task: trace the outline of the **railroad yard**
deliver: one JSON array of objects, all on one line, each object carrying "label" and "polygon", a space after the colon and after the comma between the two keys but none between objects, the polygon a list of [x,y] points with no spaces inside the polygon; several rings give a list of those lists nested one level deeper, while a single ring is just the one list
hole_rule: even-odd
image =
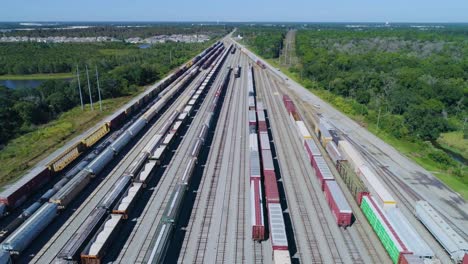
[{"label": "railroad yard", "polygon": [[465,201],[384,143],[375,141],[372,135],[295,83],[227,36],[156,84],[111,116],[56,152],[27,175],[0,194],[1,209],[4,213],[0,223],[0,263],[320,263],[468,263],[468,207]]}]

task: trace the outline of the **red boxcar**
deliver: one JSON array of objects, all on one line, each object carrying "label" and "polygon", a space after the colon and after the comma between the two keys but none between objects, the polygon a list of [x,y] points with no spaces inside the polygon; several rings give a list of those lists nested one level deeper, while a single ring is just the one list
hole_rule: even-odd
[{"label": "red boxcar", "polygon": [[126,118],[126,114],[125,111],[123,111],[118,114],[114,114],[108,122],[108,124],[111,130],[114,130],[120,126]]},{"label": "red boxcar", "polygon": [[265,226],[264,221],[263,204],[261,187],[260,178],[256,179],[251,179],[250,184],[250,188],[251,188],[250,192],[251,212],[252,237],[253,240],[264,240],[265,236]]},{"label": "red boxcar", "polygon": [[314,141],[313,139],[304,139],[304,146],[308,155],[310,162],[313,167],[317,166],[316,165],[314,157],[317,156],[321,156],[321,153],[318,147]]},{"label": "red boxcar", "polygon": [[[423,259],[410,253],[401,253],[398,260],[398,264],[423,264],[425,263]],[[464,262],[463,264],[465,264]]]},{"label": "red boxcar", "polygon": [[273,170],[265,170],[263,171],[264,177],[264,182],[265,192],[266,202],[269,203],[279,203],[280,201],[278,188],[275,171]]},{"label": "red boxcar", "polygon": [[268,131],[267,128],[266,120],[264,111],[259,111],[257,112],[258,120],[258,128],[259,132],[266,132]]},{"label": "red boxcar", "polygon": [[324,190],[324,185],[326,181],[335,180],[335,178],[332,173],[325,160],[320,156],[315,156],[314,158],[315,162],[314,167],[316,174],[316,175],[320,182],[322,190]]},{"label": "red boxcar", "polygon": [[358,203],[358,205],[361,205],[363,197],[367,195],[371,195],[370,194],[369,192],[357,192],[356,195],[356,200]]},{"label": "red boxcar", "polygon": [[6,205],[11,208],[15,208],[25,201],[27,197],[40,188],[46,183],[50,180],[51,174],[49,168],[45,167],[46,168],[38,168],[33,170],[13,184],[0,194],[0,202]]},{"label": "red boxcar", "polygon": [[292,113],[297,113],[297,111],[293,101],[292,101],[288,95],[284,94],[283,97],[283,102],[285,106],[285,107],[289,113],[294,112]]},{"label": "red boxcar", "polygon": [[344,195],[342,191],[336,182],[337,181],[326,181],[324,185],[325,197],[334,215],[339,226],[347,226],[351,225],[352,217],[352,212],[351,208]]}]

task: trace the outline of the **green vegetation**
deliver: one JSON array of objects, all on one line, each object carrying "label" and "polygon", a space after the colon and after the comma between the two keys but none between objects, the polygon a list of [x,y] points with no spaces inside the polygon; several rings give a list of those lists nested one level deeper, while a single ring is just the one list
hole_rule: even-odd
[{"label": "green vegetation", "polygon": [[[126,23],[121,27],[117,27],[115,24],[113,25],[98,23],[86,23],[93,26],[88,28],[79,28],[69,29],[57,28],[57,25],[50,26],[46,29],[28,30],[14,30],[1,33],[6,37],[14,36],[21,37],[25,36],[30,37],[95,37],[99,36],[112,37],[120,40],[137,37],[144,38],[160,35],[187,34],[202,34],[206,35],[221,34],[231,31],[231,28],[221,25],[200,25],[177,23],[168,23],[164,24],[160,23],[156,24],[152,23],[135,23],[133,26]],[[60,23],[60,26],[76,26],[76,25],[64,23]],[[18,27],[16,24],[14,28]]]},{"label": "green vegetation", "polygon": [[45,74],[34,74],[14,75],[12,74],[0,75],[0,80],[40,80],[61,79],[66,79],[73,78],[75,74],[71,73],[49,73]]},{"label": "green vegetation", "polygon": [[464,133],[461,131],[452,131],[454,132],[443,133],[437,140],[437,141],[442,147],[451,151],[459,155],[465,159],[466,160],[468,160],[468,141],[464,137]]},{"label": "green vegetation", "polygon": [[[163,34],[205,34],[211,37],[210,41],[202,43],[193,43],[171,42],[156,44],[141,50],[137,45],[120,42],[86,43],[38,43],[32,42],[0,43],[0,79],[14,80],[35,79],[45,80],[37,89],[10,89],[0,86],[0,167],[0,185],[10,181],[22,174],[35,164],[71,139],[84,131],[125,103],[141,91],[143,86],[154,83],[172,70],[192,58],[230,30],[221,26],[192,26],[186,25],[148,25],[143,28],[103,26],[98,26],[87,29],[80,28],[71,30],[41,29],[24,32],[18,31],[4,32],[3,35],[39,37],[51,36],[84,37],[106,36],[120,39],[132,37],[148,37]],[[96,103],[98,96],[95,70],[99,70],[99,81],[104,111],[89,111],[89,107],[83,112],[80,107],[80,99],[76,74],[77,66],[80,71],[81,88],[84,102],[88,104],[90,95],[86,78],[85,65],[89,68],[91,96]]]},{"label": "green vegetation", "polygon": [[239,33],[244,39],[243,43],[251,47],[254,52],[267,59],[272,58],[277,58],[280,54],[281,48],[282,50],[283,40],[286,32],[285,29],[280,29],[265,27],[261,28],[255,27],[242,27],[239,31]]},{"label": "green vegetation", "polygon": [[103,100],[103,112],[97,111],[90,111],[90,106],[86,105],[85,111],[82,111],[80,106],[73,108],[66,112],[61,114],[57,119],[46,124],[39,126],[32,131],[16,138],[10,141],[6,147],[0,151],[0,161],[2,165],[0,168],[0,186],[5,184],[23,174],[39,161],[46,157],[58,148],[62,146],[71,139],[77,136],[93,126],[104,117],[112,113],[131,99],[133,95],[138,94],[142,89],[140,88],[128,96],[111,99]]},{"label": "green vegetation", "polygon": [[[468,85],[468,59],[460,54],[468,53],[468,29],[446,30],[422,31],[414,29],[386,29],[350,30],[349,29],[298,30],[296,41],[296,50],[300,63],[287,68],[278,65],[278,59],[269,60],[313,92],[349,116],[431,172],[464,197],[468,199],[468,168],[456,161],[443,151],[433,146],[432,142],[437,142],[443,147],[465,156],[467,141],[462,132],[463,122],[466,116]],[[254,41],[244,40],[251,45],[256,45]],[[283,36],[283,32],[277,32],[277,36]]]},{"label": "green vegetation", "polygon": [[[212,42],[191,44],[181,43],[172,43],[158,44],[146,49],[140,49],[133,45],[129,45],[110,43],[84,44],[40,44],[34,43],[0,44],[0,67],[8,72],[20,69],[19,73],[23,79],[25,73],[41,72],[40,75],[47,76],[49,71],[57,72],[61,76],[65,76],[74,71],[78,64],[80,69],[81,85],[85,102],[89,102],[89,91],[86,80],[85,65],[89,65],[92,97],[95,102],[98,98],[96,86],[95,66],[99,69],[99,78],[102,98],[107,99],[130,95],[140,86],[150,84],[161,78],[172,69],[183,63],[210,45]],[[58,117],[60,113],[64,112],[80,104],[77,79],[69,80],[47,80],[36,89],[19,89],[11,90],[0,86],[0,117],[2,121],[0,125],[0,146],[5,144],[12,138],[35,130],[38,125],[44,124]]]}]

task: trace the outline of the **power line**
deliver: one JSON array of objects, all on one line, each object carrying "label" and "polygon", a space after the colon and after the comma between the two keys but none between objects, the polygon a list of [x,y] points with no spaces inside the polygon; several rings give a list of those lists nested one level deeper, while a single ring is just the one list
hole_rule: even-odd
[{"label": "power line", "polygon": [[99,102],[100,110],[102,113],[102,103],[100,89],[99,81],[98,72],[97,65],[95,66],[96,68],[95,67],[96,71],[96,75],[97,83],[98,94]]},{"label": "power line", "polygon": [[94,109],[92,99],[91,89],[89,77],[88,69],[87,65],[85,65],[87,78],[89,93],[90,102],[91,110],[94,111]]},{"label": "power line", "polygon": [[83,98],[81,88],[80,82],[79,69],[77,64],[77,72],[78,86],[80,99],[81,105],[81,109],[84,110]]}]

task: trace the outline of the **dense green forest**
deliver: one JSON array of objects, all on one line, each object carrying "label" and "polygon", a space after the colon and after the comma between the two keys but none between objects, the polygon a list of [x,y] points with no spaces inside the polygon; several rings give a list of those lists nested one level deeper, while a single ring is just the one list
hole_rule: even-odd
[{"label": "dense green forest", "polygon": [[430,33],[421,33],[415,30],[387,31],[370,30],[365,32],[343,31],[303,31],[298,32],[296,43],[297,53],[303,63],[299,70],[304,78],[309,79],[308,85],[312,87],[316,85],[338,95],[356,100],[352,113],[363,113],[376,122],[380,115],[379,126],[397,138],[414,137],[424,140],[436,140],[440,133],[458,129],[466,115],[466,109],[468,102],[464,97],[468,91],[468,58],[462,55],[468,52],[468,38]]},{"label": "dense green forest", "polygon": [[[89,23],[89,28],[62,28],[68,25],[66,24],[45,26],[35,30],[13,30],[19,26],[15,25],[10,25],[11,29],[5,31],[2,35],[7,37],[12,36],[45,37],[61,36],[68,37],[92,37],[101,36],[112,37],[123,40],[123,39],[137,37],[145,38],[158,35],[187,34],[204,34],[208,35],[219,34],[223,34],[230,31],[232,29],[227,27],[218,25],[202,25],[180,24],[171,23],[167,24],[143,24],[139,23],[131,24],[127,23],[120,25],[117,24],[113,25],[96,23],[96,24]],[[69,26],[81,26],[84,24],[70,24]]]},{"label": "dense green forest", "polygon": [[[127,95],[136,90],[138,86],[147,85],[161,78],[172,69],[180,65],[210,45],[212,42],[187,44],[183,43],[170,43],[158,44],[146,49],[140,49],[135,45],[116,43],[74,44],[5,43],[0,45],[0,73],[20,74],[31,73],[44,73],[75,72],[77,65],[80,69],[81,83],[85,103],[89,101],[88,89],[86,80],[85,65],[89,66],[92,92],[92,97],[97,100],[95,68],[98,67],[101,94],[104,99],[113,98]],[[11,139],[21,134],[31,131],[38,125],[46,123],[56,118],[59,114],[72,108],[80,103],[77,79],[69,80],[48,80],[35,89],[18,89],[12,90],[0,86],[0,145],[4,145]]]},{"label": "dense green forest", "polygon": [[240,35],[244,38],[244,42],[248,45],[253,48],[254,52],[267,59],[272,58],[277,58],[279,55],[282,48],[283,43],[283,39],[286,33],[286,29],[279,29],[267,27],[241,27],[238,33]]},{"label": "dense green forest", "polygon": [[[466,170],[447,154],[432,147],[442,135],[451,140],[456,149],[466,149],[467,128],[468,62],[468,29],[459,27],[443,29],[413,29],[408,27],[394,28],[382,28],[352,29],[333,27],[308,26],[309,28],[300,27],[296,36],[296,52],[300,62],[287,69],[289,73],[295,76],[306,87],[312,90],[347,114],[372,127],[372,131],[388,135],[392,142],[403,147],[409,144],[416,146],[413,151],[409,151],[416,159],[428,164],[428,168],[446,171],[450,175],[460,176],[463,182],[468,182]],[[282,44],[275,40],[285,36],[284,29],[272,28],[265,31],[261,28],[251,28],[243,35],[248,38],[242,41],[251,46],[258,54],[267,58],[277,58],[277,52],[272,55],[271,50],[279,50]],[[465,134],[456,143],[453,135]],[[268,35],[267,39],[258,38],[258,36]]]}]

